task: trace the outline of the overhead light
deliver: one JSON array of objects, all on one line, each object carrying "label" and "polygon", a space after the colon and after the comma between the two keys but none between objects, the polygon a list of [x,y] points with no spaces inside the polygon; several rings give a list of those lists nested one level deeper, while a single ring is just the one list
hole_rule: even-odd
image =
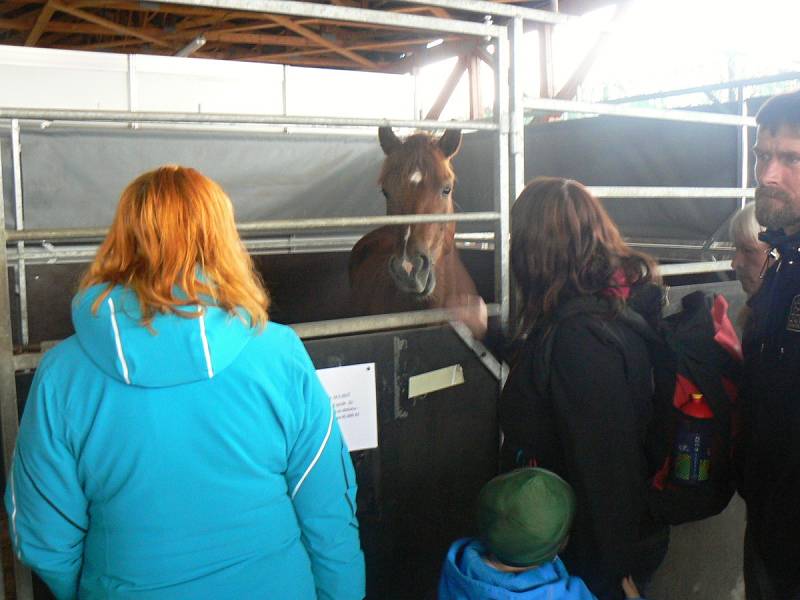
[{"label": "overhead light", "polygon": [[426,48],[430,49],[431,48],[441,45],[445,41],[441,38],[430,41],[426,44]]},{"label": "overhead light", "polygon": [[196,37],[190,42],[185,46],[177,52],[176,52],[174,56],[181,57],[187,57],[195,52],[205,45],[207,41],[204,35],[201,34]]}]

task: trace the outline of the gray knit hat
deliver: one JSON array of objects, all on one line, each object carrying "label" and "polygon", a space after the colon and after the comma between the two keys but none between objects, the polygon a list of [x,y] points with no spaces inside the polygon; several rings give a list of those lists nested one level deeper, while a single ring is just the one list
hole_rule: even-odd
[{"label": "gray knit hat", "polygon": [[569,533],[574,516],[576,502],[574,493],[569,484],[556,474],[542,468],[523,468],[496,477],[487,483],[480,492],[478,500],[478,526],[481,539],[491,553],[503,563],[512,566],[531,566],[548,562],[555,557]]}]

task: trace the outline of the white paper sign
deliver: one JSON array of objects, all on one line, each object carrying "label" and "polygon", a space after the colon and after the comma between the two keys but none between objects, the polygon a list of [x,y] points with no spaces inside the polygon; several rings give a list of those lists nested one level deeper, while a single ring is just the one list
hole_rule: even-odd
[{"label": "white paper sign", "polygon": [[340,428],[350,451],[374,448],[378,447],[375,362],[316,370],[322,384],[332,401]]}]

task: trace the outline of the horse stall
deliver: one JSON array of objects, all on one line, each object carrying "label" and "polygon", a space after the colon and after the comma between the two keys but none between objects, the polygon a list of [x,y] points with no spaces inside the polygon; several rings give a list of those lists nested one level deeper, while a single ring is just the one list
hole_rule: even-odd
[{"label": "horse stall", "polygon": [[[167,162],[193,166],[220,183],[233,201],[242,236],[272,295],[271,319],[295,325],[318,370],[366,365],[374,395],[370,401],[377,438],[352,453],[359,486],[358,513],[366,559],[368,598],[433,598],[444,551],[454,539],[471,533],[472,505],[480,487],[495,473],[499,436],[495,413],[503,366],[460,325],[446,326],[451,314],[444,310],[426,310],[383,316],[353,317],[347,267],[351,248],[365,232],[378,226],[476,220],[484,223],[483,231],[502,240],[508,224],[508,189],[502,176],[485,204],[490,208],[480,215],[387,215],[377,182],[383,157],[377,137],[377,125],[442,130],[439,121],[401,121],[261,115],[158,114],[135,112],[0,109],[6,125],[0,139],[3,180],[4,218],[0,271],[8,280],[0,280],[2,416],[5,465],[11,457],[18,422],[38,359],[50,344],[71,334],[70,301],[80,276],[112,218],[119,192],[137,174]],[[367,21],[497,38],[505,37],[505,29],[491,24],[365,11]],[[477,270],[489,274],[478,285],[493,315],[508,313],[508,277],[494,278],[495,253],[474,252]],[[5,550],[8,595],[23,599],[50,597],[48,590]],[[494,120],[449,123],[454,129],[495,130],[497,172],[504,172],[508,157],[507,135],[502,128],[506,110]],[[361,128],[360,134],[320,132],[324,126]],[[306,5],[289,8],[311,17],[320,6]],[[457,245],[471,245],[470,239],[456,236]],[[348,19],[361,11],[342,9]],[[225,131],[231,124],[247,127]]]},{"label": "horse stall", "polygon": [[[358,503],[370,598],[431,598],[442,558],[450,541],[471,532],[472,504],[481,485],[495,473],[498,442],[495,409],[502,367],[461,329],[435,323],[403,328],[403,315],[378,319],[387,330],[343,335],[341,331],[357,331],[370,319],[352,319],[349,306],[348,257],[363,227],[352,226],[333,235],[309,229],[245,239],[273,296],[273,319],[287,323],[309,323],[296,327],[319,369],[374,362],[379,447],[353,452],[359,484]],[[4,151],[17,143],[24,148],[19,172],[24,193],[24,226],[30,230],[102,228],[113,216],[118,192],[134,175],[165,162],[191,164],[221,183],[234,201],[238,220],[244,222],[318,219],[381,218],[384,201],[376,184],[383,156],[376,136],[216,132],[81,126],[43,128],[24,125],[0,139]],[[639,179],[635,184],[695,185],[699,176],[687,167],[718,172],[717,186],[727,186],[735,175],[729,137],[721,133],[701,150],[689,127],[676,128],[661,122],[631,122],[619,133],[600,118],[530,126],[526,130],[526,178],[548,172],[600,184],[618,184],[655,150],[683,161],[666,169],[673,177],[659,181]],[[33,349],[72,334],[70,300],[79,276],[96,246],[80,238],[61,243],[47,241],[25,244],[25,285],[13,288],[11,317],[14,346]],[[705,204],[706,220],[682,218],[698,205],[686,201],[670,210],[665,199],[654,203],[673,217],[674,229],[654,227],[644,201],[637,205],[639,221],[624,211],[615,214],[627,236],[662,244],[664,238],[687,240],[711,236],[726,218],[737,199]],[[467,133],[454,163],[458,180],[455,195],[463,211],[474,213],[491,208],[491,133]],[[462,258],[487,303],[494,300],[494,262],[490,244],[470,240],[493,237],[480,222],[459,225]],[[409,380],[441,369],[458,372],[461,382],[419,395],[409,395]],[[4,152],[4,194],[9,222],[14,224],[15,164]],[[624,137],[629,156],[614,155],[598,165],[586,159],[603,148],[620,148]],[[20,370],[15,377],[20,413],[33,372]],[[715,283],[732,301],[733,311],[742,301],[737,282]],[[591,179],[584,166],[589,164],[606,178]],[[687,290],[673,287],[669,294],[675,301]],[[716,130],[696,132],[707,142]],[[17,355],[19,363],[31,355]]]},{"label": "horse stall", "polygon": [[[508,18],[506,26],[392,14],[391,24],[487,37],[497,43],[495,85],[498,100],[491,120],[452,122],[243,115],[163,114],[136,112],[1,109],[0,153],[4,218],[0,278],[0,411],[6,465],[13,449],[19,415],[38,359],[50,344],[71,334],[70,301],[79,277],[113,215],[119,192],[137,174],[167,162],[193,166],[219,182],[233,200],[242,235],[273,297],[271,319],[295,326],[318,369],[373,364],[378,445],[352,452],[359,485],[358,512],[367,565],[369,599],[434,598],[437,576],[448,544],[472,531],[472,507],[479,488],[496,472],[499,441],[495,406],[506,367],[459,324],[446,324],[451,313],[438,309],[366,317],[353,314],[348,272],[351,249],[368,230],[387,225],[457,221],[455,243],[498,332],[510,332],[511,299],[508,239],[509,203],[535,175],[566,176],[591,185],[631,243],[662,260],[672,303],[698,286],[726,293],[734,315],[744,300],[737,283],[729,280],[731,250],[725,236],[728,217],[753,193],[748,176],[748,132],[753,117],[698,111],[621,111],[617,108],[541,99],[525,107],[542,112],[580,111],[611,116],[524,125],[519,66],[515,61],[524,19],[542,19],[539,11],[501,5],[464,8],[455,0],[452,6]],[[386,203],[377,184],[383,157],[376,128],[382,125],[429,130],[461,128],[465,135],[453,163],[457,181],[454,193],[459,210],[455,215],[386,215]],[[729,599],[738,573],[742,510],[738,503],[718,519],[676,529],[673,547],[651,598],[673,598]],[[233,123],[261,126],[357,126],[360,134],[229,130],[215,126]],[[16,598],[49,597],[23,566],[15,563]],[[372,11],[352,12],[325,5],[327,17],[383,20]],[[700,570],[683,560],[699,548],[718,558]],[[264,1],[265,8],[313,17],[314,6],[288,8]]]},{"label": "horse stall", "polygon": [[[379,438],[377,447],[353,452],[359,485],[358,501],[362,540],[367,559],[369,598],[422,598],[432,594],[443,555],[451,541],[470,532],[473,501],[481,485],[495,473],[499,438],[495,414],[501,365],[462,329],[441,325],[442,315],[435,314],[429,325],[414,325],[413,315],[377,318],[375,326],[385,330],[345,336],[366,326],[351,317],[347,265],[350,248],[358,238],[358,228],[328,237],[312,231],[294,231],[279,237],[246,239],[273,299],[272,319],[286,323],[317,322],[297,326],[317,369],[374,363]],[[22,155],[26,229],[68,229],[102,227],[112,220],[118,192],[135,174],[167,162],[191,164],[221,183],[233,200],[238,219],[247,222],[269,219],[338,218],[352,214],[380,216],[383,202],[376,183],[383,156],[376,137],[263,134],[231,134],[76,127],[42,129],[22,126],[18,132]],[[25,287],[14,289],[11,319],[15,347],[36,348],[72,334],[70,300],[95,246],[80,240],[70,244],[26,244]],[[492,299],[491,280],[491,253],[476,253],[476,271],[488,274],[482,283],[487,300]],[[33,373],[20,371],[15,378],[20,414]],[[4,198],[14,198],[14,173],[5,178]],[[410,389],[419,381],[432,387],[422,393]],[[447,381],[437,381],[438,370],[447,371]],[[5,148],[12,144],[8,134],[0,143]],[[114,156],[113,165],[102,157]]]}]

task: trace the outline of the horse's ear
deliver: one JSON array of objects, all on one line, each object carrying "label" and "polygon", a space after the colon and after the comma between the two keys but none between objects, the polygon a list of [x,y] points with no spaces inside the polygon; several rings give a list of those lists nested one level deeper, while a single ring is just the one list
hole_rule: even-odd
[{"label": "horse's ear", "polygon": [[391,126],[380,126],[378,134],[381,147],[387,156],[399,148],[402,144],[402,142],[393,131]]},{"label": "horse's ear", "polygon": [[455,155],[459,150],[462,139],[461,129],[447,129],[438,141],[438,146],[446,157],[449,158]]}]

